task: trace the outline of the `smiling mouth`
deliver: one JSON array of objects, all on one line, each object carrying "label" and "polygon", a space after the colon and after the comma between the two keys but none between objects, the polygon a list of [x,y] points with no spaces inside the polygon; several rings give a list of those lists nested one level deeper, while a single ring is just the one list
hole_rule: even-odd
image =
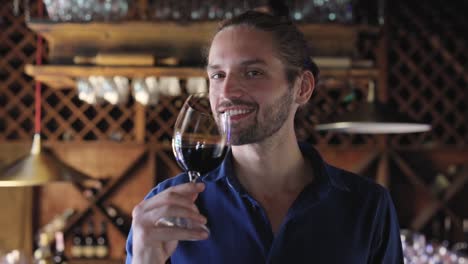
[{"label": "smiling mouth", "polygon": [[247,116],[251,113],[254,112],[254,109],[227,109],[223,111],[219,111],[222,113],[225,113],[229,115],[230,119],[234,121],[238,120]]}]

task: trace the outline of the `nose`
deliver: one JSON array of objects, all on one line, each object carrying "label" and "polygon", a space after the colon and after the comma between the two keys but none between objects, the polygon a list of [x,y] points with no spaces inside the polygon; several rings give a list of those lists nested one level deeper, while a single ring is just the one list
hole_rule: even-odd
[{"label": "nose", "polygon": [[232,73],[228,73],[224,79],[223,84],[222,82],[221,92],[224,98],[237,98],[241,96],[243,91],[243,88],[242,83],[236,74]]}]

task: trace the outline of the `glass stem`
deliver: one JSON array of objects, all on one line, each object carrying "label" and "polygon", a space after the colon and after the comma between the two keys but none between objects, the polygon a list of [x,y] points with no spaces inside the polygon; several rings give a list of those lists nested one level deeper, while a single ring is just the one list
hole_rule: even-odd
[{"label": "glass stem", "polygon": [[200,179],[200,173],[196,171],[188,171],[188,175],[189,175],[190,182],[194,183],[196,182],[199,177]]}]

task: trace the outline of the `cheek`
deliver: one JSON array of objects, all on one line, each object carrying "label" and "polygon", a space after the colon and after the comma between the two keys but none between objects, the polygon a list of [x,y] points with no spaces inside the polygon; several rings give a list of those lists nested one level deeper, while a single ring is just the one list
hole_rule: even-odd
[{"label": "cheek", "polygon": [[213,80],[209,79],[208,84],[208,88],[210,95],[210,99],[211,99],[213,95],[218,96],[219,92],[219,91],[222,87],[222,83],[218,80]]},{"label": "cheek", "polygon": [[217,104],[218,96],[216,92],[216,89],[211,89],[211,86],[209,90],[209,94],[210,106],[212,111],[215,112],[215,109]]},{"label": "cheek", "polygon": [[260,94],[267,92],[273,88],[274,88],[274,83],[273,83],[269,80],[264,78],[261,78],[257,79],[243,80],[241,84],[244,89],[250,93],[253,94],[259,93]]},{"label": "cheek", "polygon": [[261,101],[265,101],[266,102],[281,95],[284,94],[284,89],[282,84],[276,80],[270,79],[261,79],[257,80],[251,80],[249,86],[250,86],[249,93],[251,96],[256,97],[259,102]]}]

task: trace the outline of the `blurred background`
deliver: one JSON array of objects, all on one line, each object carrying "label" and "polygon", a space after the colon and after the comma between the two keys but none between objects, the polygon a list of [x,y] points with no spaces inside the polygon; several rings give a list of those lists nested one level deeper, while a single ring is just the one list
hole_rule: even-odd
[{"label": "blurred background", "polygon": [[[219,21],[253,8],[271,9],[269,1],[186,0],[182,1],[160,0],[33,0],[19,1],[0,0],[0,187],[0,261],[15,263],[49,255],[64,255],[75,263],[122,263],[125,256],[124,244],[131,220],[131,210],[154,185],[181,172],[174,159],[170,143],[175,119],[187,95],[207,90],[203,53]],[[311,55],[321,70],[319,85],[309,104],[297,115],[296,126],[299,138],[315,145],[329,163],[371,178],[390,190],[399,218],[408,263],[463,263],[460,258],[468,249],[468,75],[468,2],[434,0],[418,3],[414,1],[326,0],[286,0],[290,16],[304,32],[311,48]],[[42,153],[49,155],[46,162],[59,164],[58,174],[64,182],[8,179],[12,169],[27,163],[35,133],[41,135]],[[353,113],[372,117],[363,131],[335,130],[331,127],[319,129],[322,124],[335,124]],[[431,128],[415,132],[378,126],[387,117],[405,119],[404,124],[421,124]],[[400,127],[398,120],[390,124],[391,128]],[[384,118],[374,113],[386,110]]]}]

